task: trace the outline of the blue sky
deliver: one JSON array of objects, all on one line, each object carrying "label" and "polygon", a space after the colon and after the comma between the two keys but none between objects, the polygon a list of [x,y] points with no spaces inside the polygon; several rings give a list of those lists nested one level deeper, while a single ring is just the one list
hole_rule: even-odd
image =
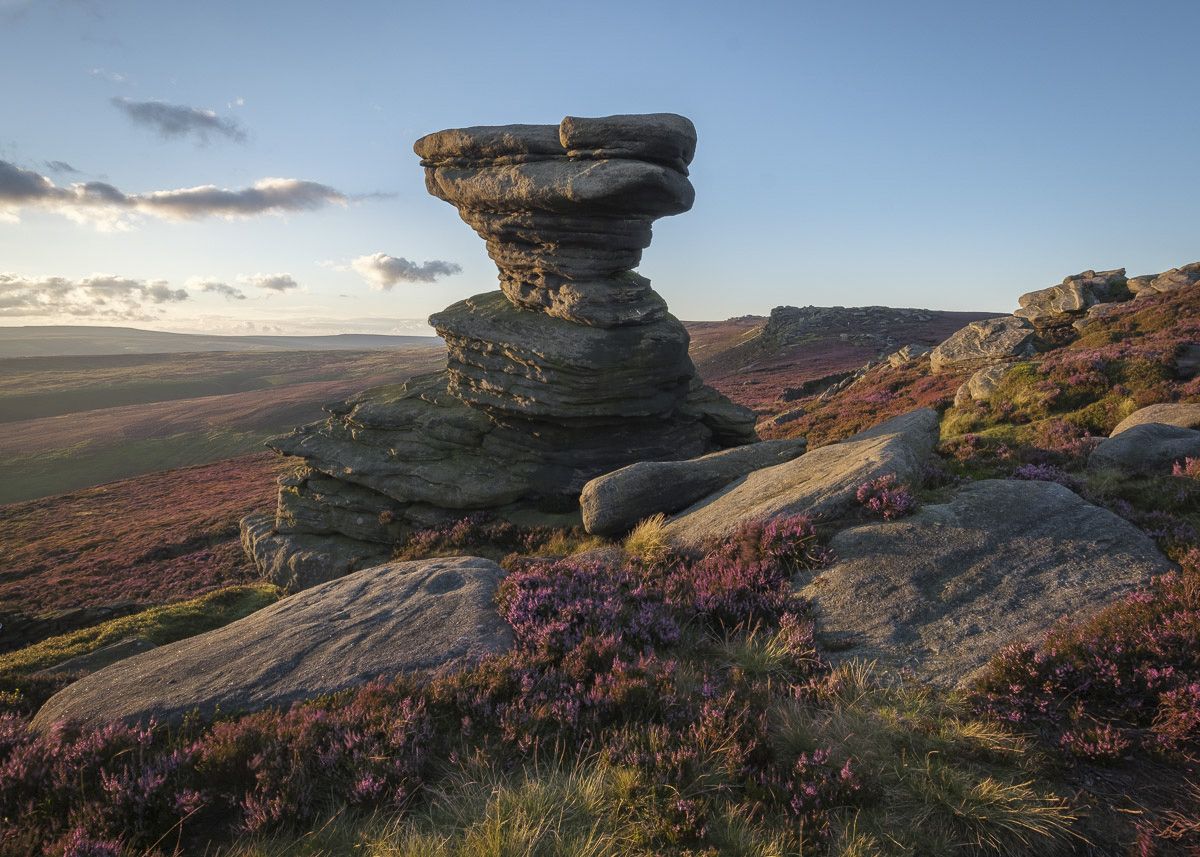
[{"label": "blue sky", "polygon": [[[315,332],[403,330],[454,300],[495,287],[495,271],[480,241],[449,206],[428,196],[411,143],[426,132],[459,125],[558,121],[562,116],[673,110],[694,120],[700,140],[692,175],[698,198],[692,212],[660,221],[640,268],[682,319],[713,319],[768,311],[777,304],[880,304],[1005,311],[1024,293],[1089,267],[1155,272],[1200,258],[1200,68],[1190,41],[1200,29],[1200,4],[1192,2],[689,2],[525,3],[106,2],[99,0],[0,0],[0,161],[69,189],[73,182],[104,181],[131,199],[162,191],[210,185],[239,191],[272,176],[311,183],[337,194],[316,210],[179,220],[137,210],[104,223],[45,205],[0,205],[0,324],[122,323],[176,330]],[[374,254],[457,263],[462,272],[379,290],[351,266],[351,260]],[[212,112],[211,120],[240,133],[167,137],[120,106],[155,101]],[[38,292],[112,281],[104,315],[88,316],[91,291],[75,289],[70,317]],[[205,282],[227,285],[246,299],[201,290]],[[5,314],[3,284],[24,296]],[[152,283],[188,298],[155,300]],[[284,273],[297,285],[263,288]],[[58,315],[30,315],[30,305],[54,308]],[[54,172],[55,160],[79,172]]]}]

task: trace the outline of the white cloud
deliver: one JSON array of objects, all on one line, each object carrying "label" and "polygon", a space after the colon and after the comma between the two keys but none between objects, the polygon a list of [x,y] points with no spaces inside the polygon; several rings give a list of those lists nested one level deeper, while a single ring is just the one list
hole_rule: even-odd
[{"label": "white cloud", "polygon": [[237,282],[266,290],[280,293],[299,288],[298,284],[291,274],[286,273],[264,274],[259,273],[251,275],[239,275]]},{"label": "white cloud", "polygon": [[432,260],[419,264],[400,257],[396,257],[380,252],[356,258],[351,261],[350,266],[374,287],[383,290],[391,290],[398,282],[432,283],[439,277],[460,273],[462,269],[457,263],[439,260]]},{"label": "white cloud", "polygon": [[61,187],[37,172],[0,159],[0,217],[12,221],[22,209],[35,208],[56,212],[78,222],[89,223],[103,229],[128,229],[141,215],[170,220],[192,220],[207,217],[234,219],[270,214],[315,210],[331,205],[346,205],[350,201],[347,195],[327,185],[291,178],[265,178],[246,188],[231,190],[209,185],[136,194],[129,194],[105,182],[91,181]]},{"label": "white cloud", "polygon": [[11,273],[0,273],[0,317],[63,316],[89,317],[116,320],[147,320],[157,318],[161,313],[160,306],[184,301],[190,298],[186,289],[172,289],[165,280],[146,281],[106,274],[99,274],[79,279],[56,277],[31,278]]}]

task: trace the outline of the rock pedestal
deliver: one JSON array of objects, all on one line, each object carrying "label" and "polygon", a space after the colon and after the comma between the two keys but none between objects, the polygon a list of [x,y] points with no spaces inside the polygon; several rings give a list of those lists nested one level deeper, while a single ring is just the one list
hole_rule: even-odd
[{"label": "rock pedestal", "polygon": [[453,304],[429,320],[448,345],[447,370],[400,385],[369,390],[329,409],[330,418],[269,442],[276,451],[303,459],[304,466],[283,479],[275,519],[254,516],[242,524],[245,547],[268,576],[295,590],[383,560],[411,531],[485,509],[516,520],[577,519],[579,491],[589,479],[636,461],[685,459],[755,440],[753,415],[702,384],[688,355],[689,335],[646,279],[633,271],[650,242],[652,220],[689,210],[695,194],[686,173],[697,143],[693,123],[672,113],[588,119],[568,117],[558,125],[519,125],[452,129],[425,136],[416,143],[430,193],[456,206],[463,220],[482,237],[500,272],[500,289]]}]

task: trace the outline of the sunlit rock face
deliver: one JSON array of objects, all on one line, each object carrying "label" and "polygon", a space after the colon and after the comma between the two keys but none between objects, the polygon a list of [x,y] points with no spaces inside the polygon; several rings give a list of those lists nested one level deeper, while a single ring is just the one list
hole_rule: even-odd
[{"label": "sunlit rock face", "polygon": [[518,125],[453,129],[425,136],[416,143],[430,193],[456,206],[462,218],[482,237],[499,270],[500,289],[457,302],[429,319],[448,345],[447,370],[400,385],[368,390],[329,410],[330,418],[270,441],[274,450],[303,459],[303,466],[283,480],[275,518],[256,516],[244,523],[246,548],[269,577],[295,590],[382,560],[415,529],[445,523],[475,511],[490,511],[518,521],[576,521],[580,489],[591,478],[637,461],[685,459],[755,440],[753,415],[700,382],[688,354],[689,334],[635,268],[650,240],[653,220],[689,210],[695,195],[686,171],[696,149],[696,132],[690,120],[672,113],[584,119],[569,116],[558,125]]}]

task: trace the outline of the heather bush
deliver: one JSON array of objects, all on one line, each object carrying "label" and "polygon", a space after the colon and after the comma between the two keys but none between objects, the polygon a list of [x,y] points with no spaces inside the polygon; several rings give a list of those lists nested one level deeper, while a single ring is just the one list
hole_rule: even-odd
[{"label": "heather bush", "polygon": [[1173,753],[1200,748],[1200,717],[1196,713],[1200,689],[1200,555],[1194,551],[1185,559],[1184,570],[1161,577],[1086,621],[1072,624],[1065,620],[1038,642],[1014,645],[996,657],[979,679],[972,699],[977,709],[1024,728],[1034,728],[1051,744],[1079,757],[1095,760],[1120,758],[1132,746],[1155,752]]},{"label": "heather bush", "polygon": [[917,503],[916,498],[908,486],[899,484],[895,473],[889,473],[860,485],[856,492],[856,499],[864,508],[889,520],[905,516],[915,510]]},{"label": "heather bush", "polygon": [[444,525],[416,531],[395,551],[395,559],[416,559],[467,554],[480,555],[499,560],[510,555],[535,555],[543,553],[567,554],[598,545],[598,540],[588,536],[579,528],[527,527],[518,525],[487,512],[476,512]]}]

